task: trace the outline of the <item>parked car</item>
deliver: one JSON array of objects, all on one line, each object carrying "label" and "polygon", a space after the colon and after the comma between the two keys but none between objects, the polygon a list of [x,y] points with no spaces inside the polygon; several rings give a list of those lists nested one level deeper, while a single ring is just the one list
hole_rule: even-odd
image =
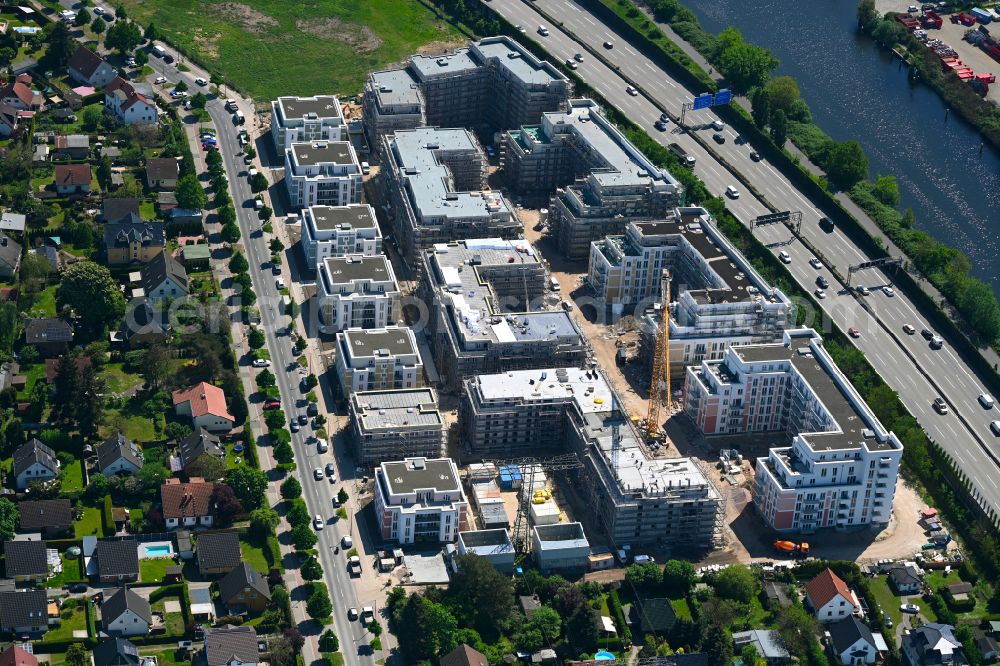
[{"label": "parked car", "polygon": [[200,86],[206,86],[208,82],[207,80],[201,77],[199,77],[195,79],[195,83]]},{"label": "parked car", "polygon": [[348,535],[343,535],[341,542],[341,547],[345,549],[349,549],[353,547],[353,542],[352,537]]},{"label": "parked car", "polygon": [[325,440],[321,439],[317,441],[317,450],[320,454],[328,452],[329,446]]},{"label": "parked car", "polygon": [[280,290],[285,288],[285,283],[283,279],[283,278],[278,277],[275,281],[276,289]]},{"label": "parked car", "polygon": [[263,408],[265,410],[273,410],[280,409],[281,405],[280,401],[273,399],[265,402]]},{"label": "parked car", "polygon": [[919,613],[920,609],[917,605],[910,603],[904,603],[900,605],[900,611],[904,613],[915,614]]},{"label": "parked car", "polygon": [[290,422],[290,432],[295,433],[299,432],[300,428],[299,424],[295,421],[294,420]]},{"label": "parked car", "polygon": [[350,621],[355,621],[359,616],[359,610],[355,607],[350,607],[347,612],[347,615]]},{"label": "parked car", "polygon": [[269,359],[254,359],[252,363],[253,367],[260,368],[264,368],[268,367],[272,364]]},{"label": "parked car", "polygon": [[166,83],[167,81],[166,77],[162,76],[159,76],[154,79],[154,84],[160,85]]},{"label": "parked car", "polygon": [[332,462],[326,464],[325,472],[328,477],[335,477],[335,466]]}]

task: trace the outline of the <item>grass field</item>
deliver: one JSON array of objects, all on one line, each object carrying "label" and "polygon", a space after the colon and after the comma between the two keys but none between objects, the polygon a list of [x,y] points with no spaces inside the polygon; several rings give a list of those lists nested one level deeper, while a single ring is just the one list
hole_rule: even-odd
[{"label": "grass field", "polygon": [[74,523],[75,534],[76,538],[80,539],[85,536],[92,536],[103,537],[103,530],[101,516],[101,510],[94,507],[85,507],[82,519]]},{"label": "grass field", "polygon": [[140,579],[142,583],[162,582],[165,576],[167,568],[175,564],[173,560],[169,558],[145,558],[139,560]]},{"label": "grass field", "polygon": [[460,38],[453,27],[439,19],[415,0],[372,0],[365,2],[344,3],[337,0],[316,0],[306,3],[294,3],[283,0],[206,1],[192,0],[122,0],[131,17],[144,25],[151,21],[174,43],[193,54],[259,101],[269,100],[281,95],[331,93],[346,95],[360,92],[367,72],[401,61],[424,44],[437,41],[453,41]]},{"label": "grass field", "polygon": [[243,560],[261,574],[266,574],[270,571],[267,559],[262,548],[247,541],[241,538],[240,544]]},{"label": "grass field", "polygon": [[61,479],[61,491],[66,492],[83,491],[83,472],[82,468],[83,460],[74,460],[71,464],[66,467]]}]

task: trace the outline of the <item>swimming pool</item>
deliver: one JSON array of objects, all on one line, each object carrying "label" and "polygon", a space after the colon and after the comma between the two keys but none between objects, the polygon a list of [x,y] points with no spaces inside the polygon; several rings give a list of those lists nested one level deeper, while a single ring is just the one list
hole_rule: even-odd
[{"label": "swimming pool", "polygon": [[140,558],[156,558],[171,557],[173,554],[173,547],[171,543],[167,542],[154,542],[140,545]]}]

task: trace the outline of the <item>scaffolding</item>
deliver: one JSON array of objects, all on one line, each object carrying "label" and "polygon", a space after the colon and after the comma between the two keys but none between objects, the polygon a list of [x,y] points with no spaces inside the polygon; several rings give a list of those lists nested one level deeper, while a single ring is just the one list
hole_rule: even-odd
[{"label": "scaffolding", "polygon": [[649,393],[647,416],[643,426],[644,433],[648,441],[657,440],[662,438],[660,431],[660,417],[661,407],[665,399],[668,416],[671,406],[670,353],[669,340],[669,307],[671,276],[670,270],[663,270],[661,274],[661,315],[662,319],[653,359]]}]

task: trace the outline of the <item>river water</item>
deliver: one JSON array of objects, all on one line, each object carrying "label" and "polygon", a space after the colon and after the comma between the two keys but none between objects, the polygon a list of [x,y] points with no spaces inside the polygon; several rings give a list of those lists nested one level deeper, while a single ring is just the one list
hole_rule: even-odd
[{"label": "river water", "polygon": [[910,84],[898,61],[886,55],[856,29],[856,0],[682,0],[698,17],[704,28],[715,34],[733,24],[750,41],[770,49],[781,61],[778,73],[794,76],[817,124],[838,142],[853,138],[859,140],[868,156],[871,172],[896,175],[901,191],[902,207],[913,208],[920,226],[941,241],[962,250],[972,261],[974,274],[992,285],[1000,294],[1000,152],[985,145],[980,156],[981,140],[977,131],[952,113],[945,122],[946,106],[936,93],[922,84]]}]

